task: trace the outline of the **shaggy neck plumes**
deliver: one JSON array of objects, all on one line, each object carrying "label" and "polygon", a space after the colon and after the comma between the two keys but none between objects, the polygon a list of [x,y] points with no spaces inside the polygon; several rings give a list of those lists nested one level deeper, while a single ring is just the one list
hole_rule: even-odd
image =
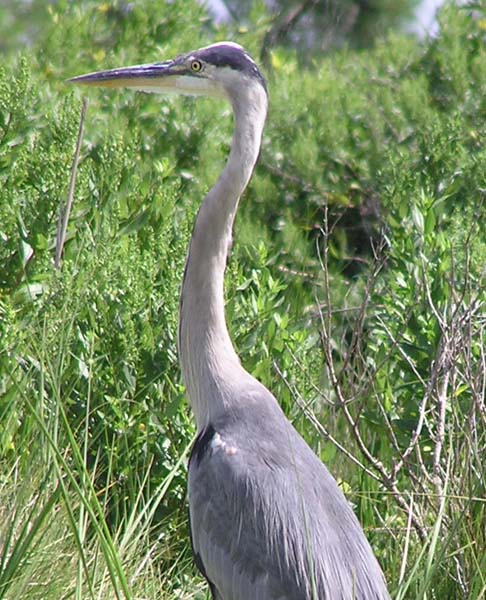
[{"label": "shaggy neck plumes", "polygon": [[183,377],[199,430],[230,406],[235,396],[232,386],[236,374],[245,374],[234,349],[227,329],[224,311],[224,273],[231,240],[233,224],[239,200],[249,181],[258,156],[267,107],[267,94],[258,82],[247,81],[240,84],[234,92],[229,91],[234,113],[234,133],[230,155],[221,176],[205,198],[197,217],[189,249],[181,295],[179,333],[179,350]]}]

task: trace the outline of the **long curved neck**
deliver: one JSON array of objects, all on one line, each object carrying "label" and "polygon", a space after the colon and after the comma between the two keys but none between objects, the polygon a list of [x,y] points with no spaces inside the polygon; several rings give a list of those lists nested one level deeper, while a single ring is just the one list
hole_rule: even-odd
[{"label": "long curved neck", "polygon": [[231,98],[234,115],[234,133],[230,154],[224,170],[216,183],[206,196],[197,216],[189,248],[181,294],[179,329],[179,351],[183,378],[199,431],[235,401],[235,381],[246,374],[233,347],[226,325],[224,309],[224,273],[231,241],[233,224],[239,200],[248,183],[258,156],[266,114],[267,102],[266,93],[258,83],[250,83]]}]

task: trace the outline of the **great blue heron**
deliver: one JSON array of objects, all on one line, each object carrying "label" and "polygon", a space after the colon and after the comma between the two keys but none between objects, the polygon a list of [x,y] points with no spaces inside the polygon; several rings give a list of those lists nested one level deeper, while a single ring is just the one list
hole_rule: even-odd
[{"label": "great blue heron", "polygon": [[225,321],[223,279],[238,202],[250,179],[258,156],[267,110],[267,90],[265,80],[250,55],[238,44],[222,42],[180,56],[170,61],[108,70],[75,77],[72,82],[99,86],[124,87],[151,92],[178,92],[182,94],[222,97],[230,101],[234,114],[234,135],[227,163],[215,185],[207,194],[197,216],[188,253],[180,300],[179,349],[183,377],[196,421],[198,434],[190,456],[188,491],[192,543],[197,566],[208,581],[214,600],[381,600],[389,598],[383,574],[357,519],[333,477],[289,422],[273,395],[243,368],[232,344]]}]

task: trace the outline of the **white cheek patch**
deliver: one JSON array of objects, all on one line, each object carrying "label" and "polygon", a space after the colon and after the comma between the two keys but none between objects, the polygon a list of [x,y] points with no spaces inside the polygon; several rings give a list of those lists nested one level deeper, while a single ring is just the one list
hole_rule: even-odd
[{"label": "white cheek patch", "polygon": [[176,84],[176,89],[181,93],[189,95],[194,95],[196,96],[201,95],[221,98],[224,97],[223,90],[218,86],[216,86],[214,81],[201,77],[181,75],[177,77],[175,84]]},{"label": "white cheek patch", "polygon": [[139,81],[129,81],[126,85],[132,89],[149,93],[153,93],[166,95],[173,94],[179,94],[195,96],[206,96],[218,98],[225,98],[225,94],[222,87],[212,80],[206,78],[186,75],[176,75],[163,78],[143,79]]},{"label": "white cheek patch", "polygon": [[215,433],[215,434],[211,442],[211,448],[214,453],[221,451],[225,453],[226,455],[231,456],[235,455],[237,452],[237,448],[229,444],[222,439],[219,433]]}]

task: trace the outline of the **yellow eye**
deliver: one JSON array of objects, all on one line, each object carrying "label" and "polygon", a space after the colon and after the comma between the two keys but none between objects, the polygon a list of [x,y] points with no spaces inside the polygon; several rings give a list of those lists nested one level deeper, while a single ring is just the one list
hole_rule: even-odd
[{"label": "yellow eye", "polygon": [[198,60],[193,60],[191,63],[191,69],[193,72],[197,72],[201,71],[202,67],[202,63]]}]

